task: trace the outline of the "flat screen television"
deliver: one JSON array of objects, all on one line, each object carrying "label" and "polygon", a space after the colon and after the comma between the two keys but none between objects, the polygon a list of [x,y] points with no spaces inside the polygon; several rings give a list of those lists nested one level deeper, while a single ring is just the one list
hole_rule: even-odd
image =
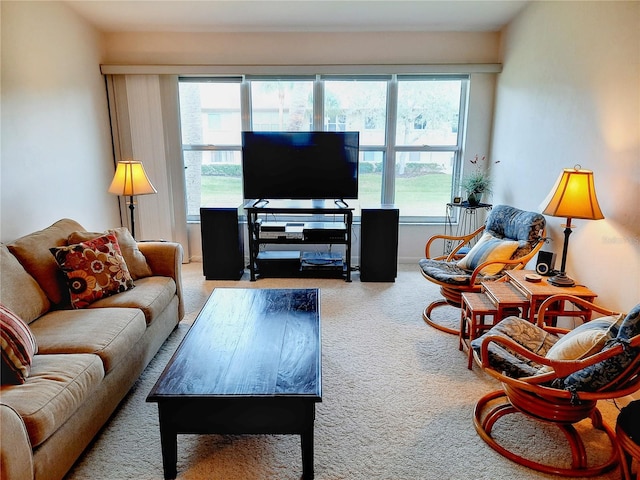
[{"label": "flat screen television", "polygon": [[355,199],[358,195],[358,178],[359,132],[242,132],[243,195],[245,199],[267,200],[273,199],[311,200],[319,199]]}]

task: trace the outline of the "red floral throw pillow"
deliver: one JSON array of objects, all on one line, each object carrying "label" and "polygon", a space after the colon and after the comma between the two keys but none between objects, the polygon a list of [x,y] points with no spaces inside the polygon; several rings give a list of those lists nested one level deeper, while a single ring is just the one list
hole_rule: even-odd
[{"label": "red floral throw pillow", "polygon": [[25,382],[30,372],[32,360],[35,353],[37,353],[37,345],[36,340],[26,323],[18,316],[6,307],[0,304],[0,331],[1,353],[1,382],[3,385],[8,384],[21,384]]},{"label": "red floral throw pillow", "polygon": [[56,247],[50,249],[57,262],[65,274],[71,298],[72,307],[77,309],[84,308],[97,300],[133,288],[134,284],[114,234],[108,234],[88,241],[64,247]]}]

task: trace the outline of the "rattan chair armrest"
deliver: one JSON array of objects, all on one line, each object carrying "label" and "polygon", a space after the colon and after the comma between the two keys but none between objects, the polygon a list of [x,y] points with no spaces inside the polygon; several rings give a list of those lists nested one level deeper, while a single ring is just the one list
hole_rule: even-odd
[{"label": "rattan chair armrest", "polygon": [[450,261],[462,247],[469,243],[472,239],[485,229],[484,225],[473,232],[466,235],[461,236],[447,235],[438,234],[430,237],[425,246],[425,258],[431,259],[430,252],[431,245],[438,240],[445,240],[458,241],[458,244],[447,257],[447,261]]},{"label": "rattan chair armrest", "polygon": [[[571,374],[620,354],[627,348],[635,348],[640,347],[640,335],[633,337],[626,346],[621,344],[578,360],[552,360],[533,353],[511,339],[495,335],[489,335],[483,338],[479,362],[484,370],[492,376],[502,382],[523,388],[523,385],[536,385],[550,382],[558,378],[563,378]],[[538,375],[519,378],[510,377],[495,369],[489,362],[489,345],[493,342],[499,344],[537,363],[551,367],[553,371]]]},{"label": "rattan chair armrest", "polygon": [[592,311],[600,313],[604,315],[617,315],[621,313],[614,311],[602,307],[577,296],[565,294],[557,294],[549,297],[542,302],[538,310],[537,323],[540,328],[548,328],[545,319],[546,314],[551,305],[561,300],[568,300],[576,305],[587,308]]}]

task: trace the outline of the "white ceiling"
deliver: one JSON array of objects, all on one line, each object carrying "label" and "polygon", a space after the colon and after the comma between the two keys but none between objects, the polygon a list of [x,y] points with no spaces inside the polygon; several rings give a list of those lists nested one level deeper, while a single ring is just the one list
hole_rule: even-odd
[{"label": "white ceiling", "polygon": [[361,31],[498,31],[520,12],[530,0],[390,0],[382,1],[360,0],[291,0],[285,1],[255,0],[65,0],[67,4],[101,31],[110,32],[269,32],[312,31],[316,32]]}]

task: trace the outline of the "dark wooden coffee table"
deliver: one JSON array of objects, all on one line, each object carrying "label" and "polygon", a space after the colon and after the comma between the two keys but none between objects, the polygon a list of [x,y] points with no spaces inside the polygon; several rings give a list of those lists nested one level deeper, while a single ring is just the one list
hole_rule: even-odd
[{"label": "dark wooden coffee table", "polygon": [[177,434],[301,434],[303,479],[312,479],[314,475],[313,458],[313,434],[316,403],[321,401],[321,337],[319,311],[319,293],[317,289],[245,289],[224,288],[214,290],[192,326],[147,397],[147,401],[158,403],[164,475],[167,480],[177,476]]}]

